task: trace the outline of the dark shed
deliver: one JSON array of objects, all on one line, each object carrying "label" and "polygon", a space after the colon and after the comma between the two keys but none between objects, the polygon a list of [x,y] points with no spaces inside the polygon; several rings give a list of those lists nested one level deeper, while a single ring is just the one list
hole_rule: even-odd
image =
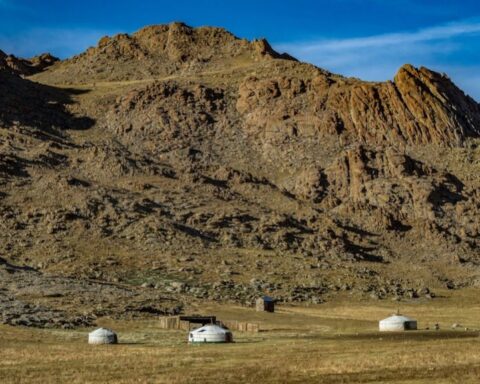
[{"label": "dark shed", "polygon": [[256,300],[256,311],[259,311],[274,312],[275,300],[272,298],[268,296],[264,296],[259,298]]}]

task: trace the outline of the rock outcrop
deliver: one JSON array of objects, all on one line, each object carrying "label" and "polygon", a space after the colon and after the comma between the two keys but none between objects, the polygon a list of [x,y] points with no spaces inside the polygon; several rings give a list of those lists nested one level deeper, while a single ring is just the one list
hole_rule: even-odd
[{"label": "rock outcrop", "polygon": [[467,137],[479,137],[480,109],[478,104],[460,90],[445,76],[424,68],[417,69],[407,64],[399,70],[393,82],[377,83],[370,83],[349,79],[339,79],[331,75],[319,72],[314,78],[285,77],[260,79],[254,77],[246,79],[239,87],[238,111],[245,116],[246,126],[256,131],[260,128],[265,132],[265,137],[274,140],[282,140],[286,137],[337,134],[346,142],[354,142],[360,140],[366,143],[415,144],[434,143],[450,145],[457,145]]},{"label": "rock outcrop", "polygon": [[55,57],[48,53],[41,54],[30,59],[24,59],[18,58],[13,55],[8,55],[0,50],[0,70],[7,70],[14,74],[25,76],[30,76],[41,72],[59,60],[59,59]]}]

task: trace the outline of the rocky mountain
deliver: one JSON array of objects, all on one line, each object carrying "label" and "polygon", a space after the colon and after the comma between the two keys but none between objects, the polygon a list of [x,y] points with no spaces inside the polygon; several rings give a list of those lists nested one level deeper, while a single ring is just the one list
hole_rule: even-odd
[{"label": "rocky mountain", "polygon": [[128,81],[134,79],[145,79],[149,80],[153,77],[183,74],[196,74],[211,71],[219,68],[224,69],[232,65],[237,65],[242,62],[248,63],[271,59],[281,58],[295,60],[287,54],[280,55],[272,49],[266,40],[262,39],[251,42],[244,39],[239,39],[224,29],[208,27],[192,28],[182,23],[173,23],[169,25],[148,26],[131,35],[125,34],[119,34],[113,37],[106,36],[101,39],[96,47],[91,48],[79,55],[59,63],[56,67],[54,76],[45,75],[49,82],[58,84],[83,83],[89,83],[93,81]]},{"label": "rocky mountain", "polygon": [[[175,24],[147,27],[135,33],[102,38],[98,45],[71,59],[59,61],[24,79],[10,69],[0,69],[0,163],[1,267],[18,278],[0,281],[0,288],[20,307],[34,303],[44,315],[46,308],[69,313],[65,320],[51,314],[48,321],[24,320],[34,324],[74,324],[91,321],[98,315],[128,316],[124,307],[137,308],[135,315],[176,312],[193,301],[216,300],[249,303],[258,295],[266,292],[284,301],[323,302],[346,292],[359,297],[409,299],[432,298],[436,289],[455,289],[479,284],[480,272],[479,244],[480,182],[480,104],[459,90],[446,75],[408,65],[401,67],[392,82],[372,83],[336,75],[273,50],[265,40],[245,41],[222,29]],[[86,306],[93,289],[89,284],[108,284],[110,299]],[[22,324],[9,304],[8,322]],[[59,295],[55,300],[43,293],[46,284]],[[17,281],[39,289],[22,290]],[[77,306],[68,305],[77,291]],[[111,303],[112,297],[123,301],[121,306]]]},{"label": "rocky mountain", "polygon": [[32,75],[38,73],[42,71],[59,60],[59,59],[55,57],[48,53],[41,54],[30,59],[22,59],[17,57],[13,55],[8,55],[0,50],[0,70],[6,70],[10,72],[15,74],[27,76]]}]

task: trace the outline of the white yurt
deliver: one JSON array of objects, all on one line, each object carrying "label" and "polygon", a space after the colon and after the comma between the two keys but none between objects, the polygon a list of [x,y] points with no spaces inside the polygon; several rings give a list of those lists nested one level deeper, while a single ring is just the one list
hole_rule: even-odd
[{"label": "white yurt", "polygon": [[417,321],[406,316],[398,314],[393,315],[380,321],[379,324],[379,331],[395,331],[416,330],[417,328]]},{"label": "white yurt", "polygon": [[88,334],[88,343],[91,344],[117,344],[118,340],[117,336],[115,332],[109,329],[104,328],[100,328]]},{"label": "white yurt", "polygon": [[208,324],[192,331],[189,333],[189,337],[188,339],[190,343],[224,343],[233,342],[233,336],[230,330],[214,324]]}]

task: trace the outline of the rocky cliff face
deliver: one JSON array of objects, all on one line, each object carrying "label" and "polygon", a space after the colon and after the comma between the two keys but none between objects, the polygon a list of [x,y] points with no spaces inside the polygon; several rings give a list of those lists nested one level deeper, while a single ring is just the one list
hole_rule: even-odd
[{"label": "rocky cliff face", "polygon": [[354,142],[359,140],[365,143],[383,144],[388,142],[393,145],[435,143],[447,145],[456,145],[462,142],[465,137],[479,136],[479,105],[455,86],[447,77],[424,68],[417,69],[407,64],[398,71],[393,82],[379,83],[367,83],[350,79],[339,79],[331,75],[319,72],[310,78],[286,77],[270,77],[266,79],[248,78],[239,87],[238,111],[245,115],[246,125],[251,126],[253,130],[263,129],[268,137],[283,139],[285,135],[296,136],[336,134],[345,142]]},{"label": "rocky cliff face", "polygon": [[[74,58],[56,63],[30,78],[35,82],[15,76],[9,68],[0,72],[1,252],[9,266],[24,265],[37,269],[36,275],[17,274],[43,288],[45,273],[74,279],[86,298],[90,294],[84,283],[89,279],[108,282],[119,296],[126,285],[134,303],[147,303],[155,293],[168,293],[175,304],[161,311],[172,311],[193,300],[227,300],[249,303],[259,294],[268,293],[286,301],[322,302],[342,291],[379,298],[433,297],[432,289],[471,286],[479,282],[480,149],[480,106],[455,86],[445,75],[407,65],[401,68],[392,82],[371,83],[336,75],[276,52],[263,40],[248,42],[217,28],[193,28],[179,23],[145,28],[134,34],[103,38],[97,46]],[[101,313],[121,315],[119,308],[107,305]],[[10,284],[8,294],[15,296],[16,288]]]}]

